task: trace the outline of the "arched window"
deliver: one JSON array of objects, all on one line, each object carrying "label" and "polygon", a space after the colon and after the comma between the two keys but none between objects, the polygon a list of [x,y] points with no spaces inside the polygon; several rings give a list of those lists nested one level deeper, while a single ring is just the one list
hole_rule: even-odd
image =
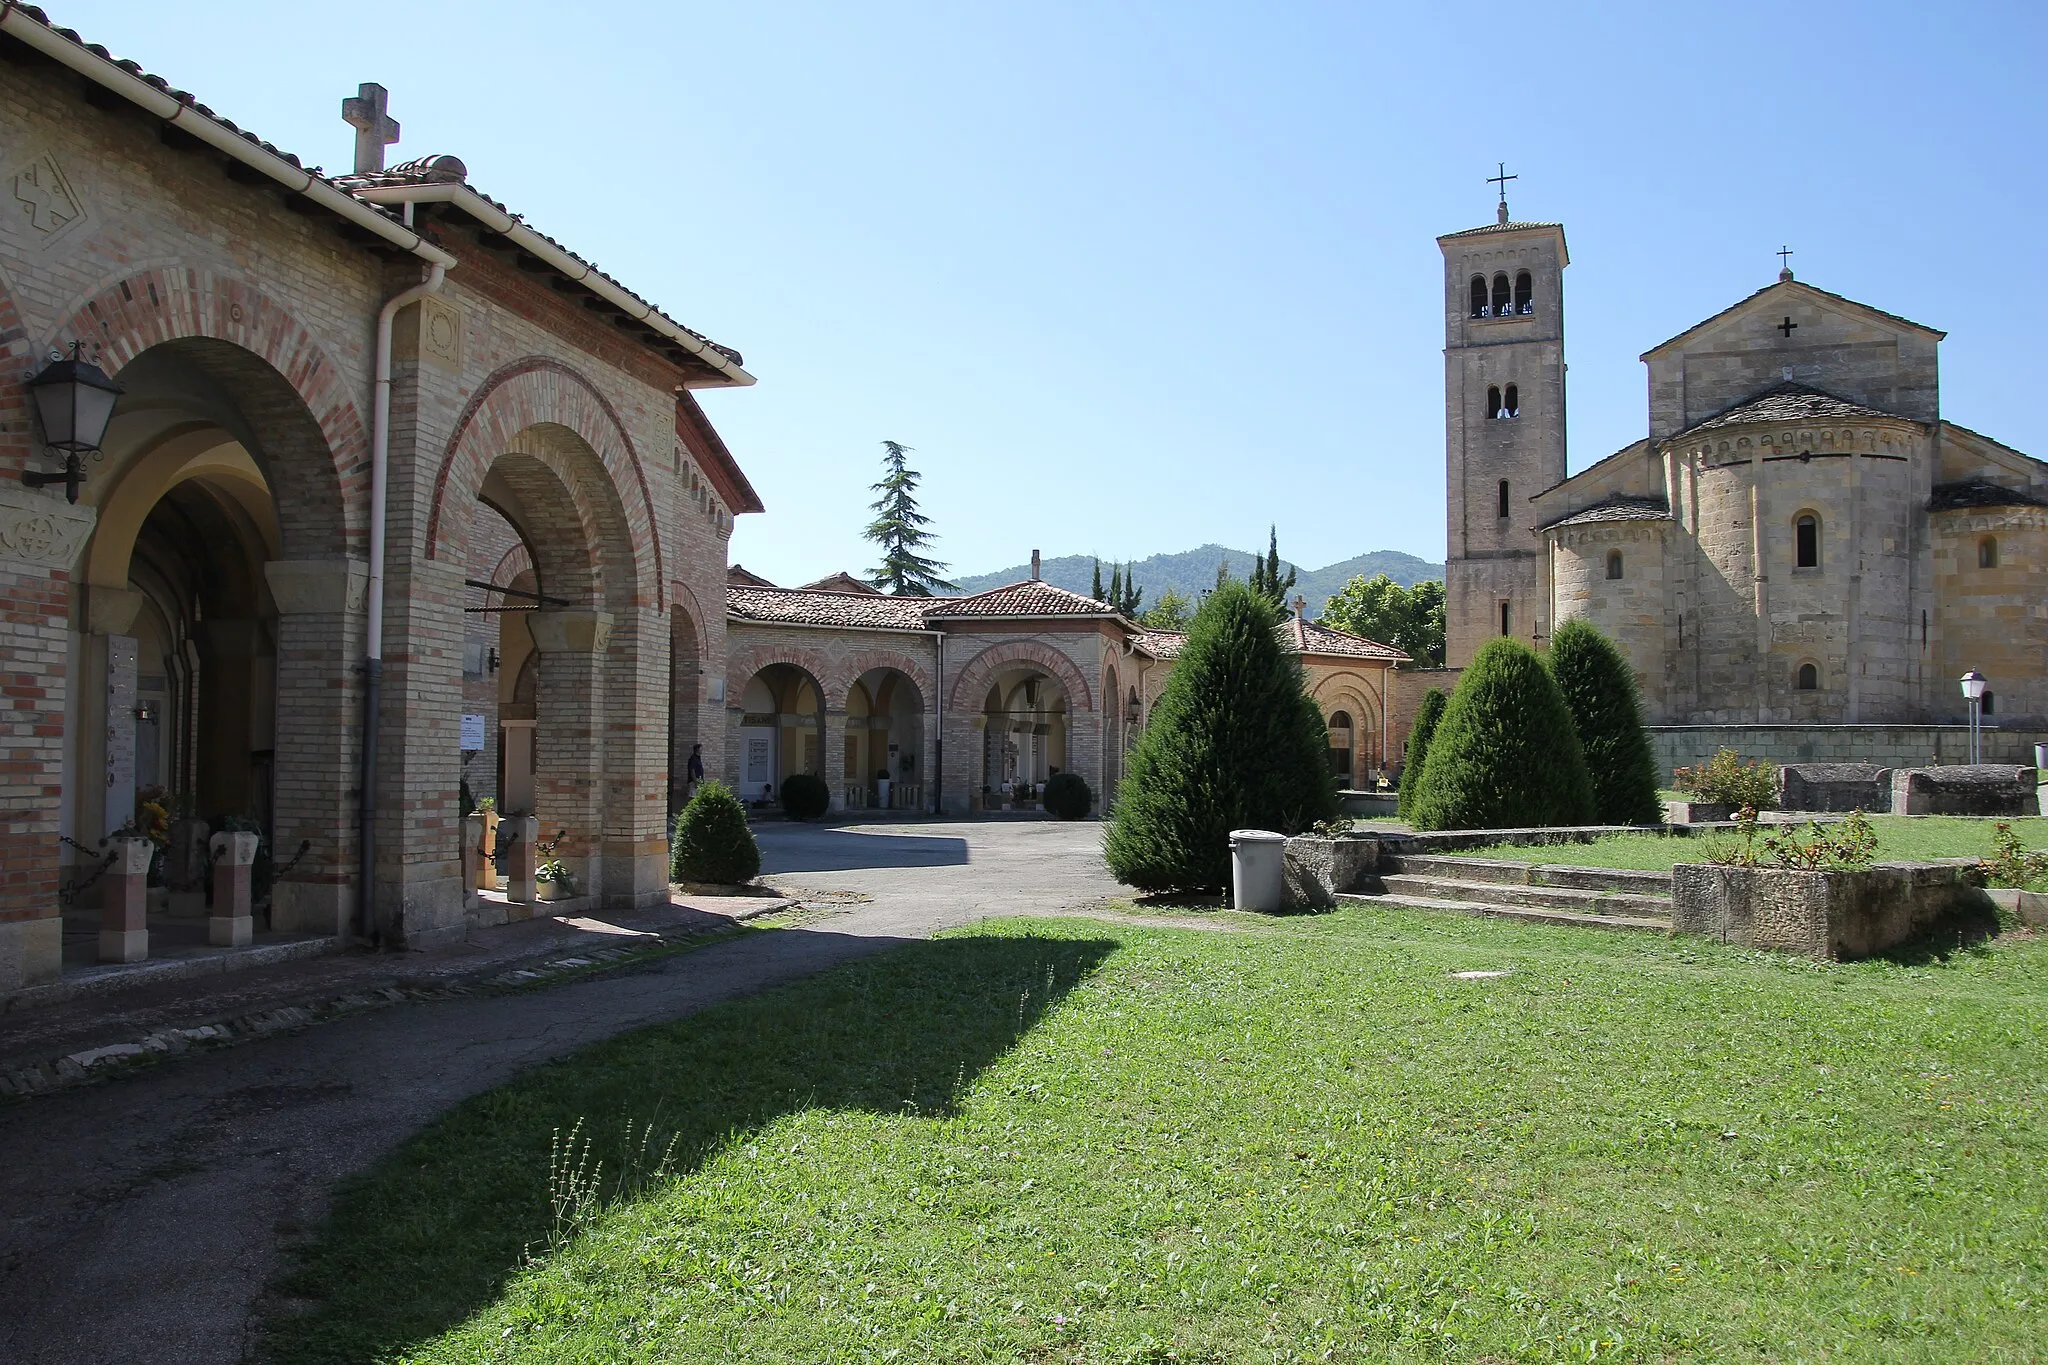
[{"label": "arched window", "polygon": [[1989,569],[1998,567],[1998,544],[1995,536],[1986,536],[1980,540],[1978,547],[1978,563],[1980,568]]},{"label": "arched window", "polygon": [[1495,275],[1492,286],[1492,308],[1495,316],[1509,316],[1511,305],[1510,283],[1505,272]]},{"label": "arched window", "polygon": [[1621,580],[1623,576],[1623,556],[1620,550],[1611,550],[1606,557],[1606,579],[1611,580]]},{"label": "arched window", "polygon": [[1498,482],[1497,491],[1497,516],[1502,519],[1510,517],[1510,481],[1502,479]]},{"label": "arched window", "polygon": [[1797,689],[1803,691],[1815,691],[1819,689],[1819,675],[1817,665],[1809,662],[1800,665],[1797,672],[1796,683]]},{"label": "arched window", "polygon": [[1332,713],[1328,720],[1328,736],[1332,771],[1347,784],[1352,775],[1354,750],[1352,720],[1348,712],[1340,710]]},{"label": "arched window", "polygon": [[1503,408],[1508,417],[1519,417],[1519,396],[1518,385],[1510,384],[1505,388]]},{"label": "arched window", "polygon": [[1795,519],[1795,568],[1818,568],[1820,557],[1820,526],[1818,518],[1814,513],[1800,513]]},{"label": "arched window", "polygon": [[1470,283],[1470,316],[1474,318],[1482,318],[1489,315],[1487,282],[1483,276],[1474,275]]},{"label": "arched window", "polygon": [[1515,277],[1513,305],[1517,315],[1533,314],[1533,280],[1529,271],[1521,271]]},{"label": "arched window", "polygon": [[1498,386],[1489,386],[1486,395],[1486,414],[1489,419],[1496,419],[1502,416],[1502,400],[1501,392]]}]

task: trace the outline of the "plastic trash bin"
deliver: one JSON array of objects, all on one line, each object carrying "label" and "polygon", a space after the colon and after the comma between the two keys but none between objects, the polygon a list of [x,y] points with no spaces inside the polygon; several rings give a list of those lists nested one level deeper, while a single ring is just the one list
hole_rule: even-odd
[{"label": "plastic trash bin", "polygon": [[1237,910],[1272,912],[1282,909],[1285,894],[1284,855],[1286,835],[1264,830],[1234,830],[1230,834],[1233,882],[1232,904]]},{"label": "plastic trash bin", "polygon": [[2042,775],[2037,779],[2048,783],[2048,744],[2034,744],[2035,764],[2038,774]]}]

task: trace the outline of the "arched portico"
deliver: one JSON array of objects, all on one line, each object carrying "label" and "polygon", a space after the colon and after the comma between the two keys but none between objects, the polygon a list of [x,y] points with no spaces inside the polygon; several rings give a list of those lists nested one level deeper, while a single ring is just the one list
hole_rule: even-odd
[{"label": "arched portico", "polygon": [[1383,730],[1384,700],[1380,686],[1373,677],[1359,672],[1346,671],[1318,677],[1310,692],[1322,714],[1329,737],[1332,770],[1347,787],[1372,786],[1386,765]]}]

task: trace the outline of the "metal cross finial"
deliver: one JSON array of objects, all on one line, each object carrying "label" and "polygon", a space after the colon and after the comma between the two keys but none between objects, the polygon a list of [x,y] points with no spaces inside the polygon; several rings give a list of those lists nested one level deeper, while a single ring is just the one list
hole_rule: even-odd
[{"label": "metal cross finial", "polygon": [[1504,162],[1498,162],[1499,173],[1494,177],[1489,177],[1486,182],[1498,184],[1500,195],[1496,221],[1503,224],[1507,223],[1509,216],[1505,190],[1506,182],[1519,176],[1506,173]]},{"label": "metal cross finial", "polygon": [[353,173],[360,175],[383,171],[385,162],[384,147],[399,141],[400,124],[387,115],[388,91],[380,83],[361,83],[357,97],[344,98],[341,117],[357,130]]},{"label": "metal cross finial", "polygon": [[1777,253],[1781,261],[1781,268],[1779,276],[1780,282],[1792,280],[1793,275],[1789,268],[1788,260],[1789,256],[1796,253],[1783,245]]}]

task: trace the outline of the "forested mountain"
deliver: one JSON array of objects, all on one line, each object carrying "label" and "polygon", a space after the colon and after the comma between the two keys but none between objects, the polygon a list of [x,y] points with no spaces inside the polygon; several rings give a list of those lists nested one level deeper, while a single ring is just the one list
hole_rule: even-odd
[{"label": "forested mountain", "polygon": [[[1218,562],[1228,562],[1233,578],[1246,578],[1256,557],[1252,553],[1212,544],[1183,552],[1155,555],[1135,562],[1135,580],[1145,593],[1144,606],[1151,606],[1165,589],[1172,588],[1192,600],[1214,585]],[[1444,577],[1444,567],[1398,551],[1373,551],[1315,570],[1298,567],[1297,592],[1307,600],[1310,617],[1321,614],[1324,602],[1354,575],[1372,577],[1383,572],[1402,586]],[[1071,555],[1042,559],[1042,576],[1048,583],[1084,594],[1090,591],[1096,557]],[[971,593],[1022,580],[1030,576],[1027,564],[990,573],[957,578],[961,591]],[[1110,559],[1102,559],[1104,583],[1108,583]]]}]

